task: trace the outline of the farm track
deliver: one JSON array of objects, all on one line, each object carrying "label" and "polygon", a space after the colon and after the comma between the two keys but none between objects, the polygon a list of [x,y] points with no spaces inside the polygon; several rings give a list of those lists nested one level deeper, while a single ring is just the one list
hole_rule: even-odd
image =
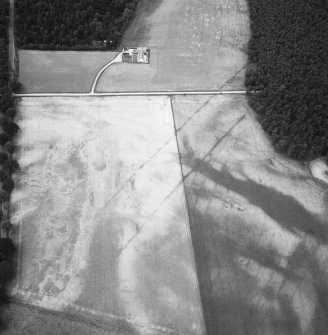
[{"label": "farm track", "polygon": [[94,94],[96,89],[97,84],[101,76],[105,70],[113,64],[119,62],[121,62],[122,58],[122,54],[121,53],[117,53],[119,54],[111,61],[100,69],[97,74],[93,82],[90,94]]}]

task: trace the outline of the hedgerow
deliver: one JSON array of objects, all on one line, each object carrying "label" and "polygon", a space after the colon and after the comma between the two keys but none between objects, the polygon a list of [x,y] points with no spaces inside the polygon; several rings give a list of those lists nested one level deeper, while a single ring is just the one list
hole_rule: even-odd
[{"label": "hedgerow", "polygon": [[249,60],[245,83],[249,93],[249,102],[252,108],[257,112],[261,125],[271,138],[276,149],[292,158],[305,161],[321,156],[328,158],[328,29],[328,1],[322,0],[248,0],[251,26],[251,38],[248,45],[248,56]]},{"label": "hedgerow", "polygon": [[[0,0],[0,92],[0,206],[0,298],[0,305],[7,301],[6,286],[13,273],[12,258],[15,248],[13,242],[10,237],[12,229],[10,221],[10,196],[15,184],[12,179],[12,173],[19,169],[19,165],[13,158],[13,154],[15,147],[13,143],[15,136],[20,129],[14,121],[16,113],[16,108],[13,100],[11,87],[15,84],[10,81],[10,72],[8,48],[9,0]],[[0,331],[3,326],[0,319]]]},{"label": "hedgerow", "polygon": [[138,0],[77,0],[73,1],[61,0],[43,0],[39,1],[31,0],[15,0],[15,8],[16,14],[15,21],[18,47],[29,49],[73,49],[77,50],[100,49],[115,49],[120,41],[137,5]]}]

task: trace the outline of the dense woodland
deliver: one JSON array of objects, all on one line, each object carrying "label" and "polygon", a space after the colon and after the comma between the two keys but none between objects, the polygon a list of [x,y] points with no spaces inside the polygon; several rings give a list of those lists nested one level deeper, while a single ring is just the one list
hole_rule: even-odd
[{"label": "dense woodland", "polygon": [[249,102],[252,108],[258,113],[260,122],[263,128],[270,136],[276,149],[292,158],[305,161],[320,156],[328,158],[328,0],[248,0],[251,23],[251,38],[249,42],[248,51],[249,60],[245,84],[249,92]]},{"label": "dense woodland", "polygon": [[15,9],[16,13],[15,20],[18,47],[30,49],[75,49],[79,50],[98,49],[116,49],[131,18],[139,0],[76,0],[72,1],[62,0],[15,0]]},{"label": "dense woodland", "polygon": [[[10,81],[8,46],[9,1],[5,0],[0,0],[0,93],[0,206],[0,227],[1,231],[0,240],[0,309],[7,301],[6,286],[8,282],[12,277],[13,273],[13,256],[15,248],[10,236],[12,229],[9,216],[10,196],[14,186],[12,178],[12,173],[19,170],[18,162],[13,159],[13,154],[15,151],[14,138],[19,129],[17,125],[14,121],[16,111],[11,92],[11,86],[14,85]],[[4,327],[3,320],[0,320],[0,332]]]}]

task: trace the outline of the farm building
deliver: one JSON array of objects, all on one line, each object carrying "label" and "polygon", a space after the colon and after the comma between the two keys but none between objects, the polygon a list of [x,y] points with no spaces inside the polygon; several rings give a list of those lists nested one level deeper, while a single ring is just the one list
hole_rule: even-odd
[{"label": "farm building", "polygon": [[149,63],[149,59],[150,51],[148,48],[144,47],[138,47],[136,48],[124,48],[122,52],[122,60],[123,62],[134,63],[142,63],[147,64]]}]

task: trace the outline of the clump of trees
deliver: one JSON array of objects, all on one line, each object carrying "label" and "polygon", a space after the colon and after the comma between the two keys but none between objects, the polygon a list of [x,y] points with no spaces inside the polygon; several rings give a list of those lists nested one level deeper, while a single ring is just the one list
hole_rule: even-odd
[{"label": "clump of trees", "polygon": [[328,29],[328,0],[248,0],[250,17],[251,37],[248,46],[248,67],[245,82],[249,95],[249,102],[252,108],[257,112],[261,125],[271,138],[276,149],[292,158],[305,161],[321,156],[328,158]]},{"label": "clump of trees", "polygon": [[[12,257],[15,250],[14,244],[10,237],[12,229],[10,221],[10,194],[14,187],[14,182],[12,178],[12,174],[19,170],[19,166],[13,155],[15,151],[14,139],[19,129],[18,125],[14,121],[16,114],[16,109],[12,95],[12,86],[15,84],[10,81],[10,72],[8,46],[9,2],[6,0],[0,0],[0,305],[7,301],[6,288],[7,281],[11,279],[13,272],[13,261]],[[3,325],[0,319],[0,330]]]},{"label": "clump of trees", "polygon": [[19,48],[34,49],[74,49],[78,50],[101,49],[115,49],[120,41],[131,17],[137,5],[138,0],[76,0],[72,1],[62,0],[15,0],[15,25],[17,37],[17,44]]}]

